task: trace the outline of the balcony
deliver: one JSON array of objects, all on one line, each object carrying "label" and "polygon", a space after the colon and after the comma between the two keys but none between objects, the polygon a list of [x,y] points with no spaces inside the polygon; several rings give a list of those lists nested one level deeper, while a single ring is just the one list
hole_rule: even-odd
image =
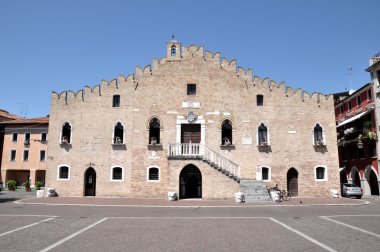
[{"label": "balcony", "polygon": [[177,144],[169,144],[168,153],[168,158],[171,159],[202,159],[204,153],[201,149],[201,144],[185,143],[178,144],[180,143]]}]

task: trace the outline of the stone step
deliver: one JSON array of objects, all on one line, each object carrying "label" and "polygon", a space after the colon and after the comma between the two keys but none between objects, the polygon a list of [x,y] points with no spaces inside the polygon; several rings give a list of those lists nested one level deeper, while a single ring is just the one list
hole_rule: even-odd
[{"label": "stone step", "polygon": [[240,191],[244,193],[245,197],[245,202],[250,203],[264,202],[271,201],[271,199],[266,187],[265,183],[263,181],[253,180],[240,180]]}]

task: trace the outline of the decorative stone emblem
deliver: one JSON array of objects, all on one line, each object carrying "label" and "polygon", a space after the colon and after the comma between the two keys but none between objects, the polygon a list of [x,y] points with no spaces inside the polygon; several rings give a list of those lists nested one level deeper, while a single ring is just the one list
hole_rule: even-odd
[{"label": "decorative stone emblem", "polygon": [[156,151],[152,151],[150,156],[147,157],[150,159],[158,159],[159,157],[159,155],[158,157]]},{"label": "decorative stone emblem", "polygon": [[191,111],[190,111],[187,117],[187,119],[189,123],[193,123],[197,120],[197,116]]}]

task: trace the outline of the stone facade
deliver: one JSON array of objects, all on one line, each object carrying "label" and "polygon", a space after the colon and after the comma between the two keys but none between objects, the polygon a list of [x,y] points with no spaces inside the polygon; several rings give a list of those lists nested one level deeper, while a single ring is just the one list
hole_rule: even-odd
[{"label": "stone facade", "polygon": [[[167,55],[144,68],[136,67],[136,73],[127,77],[119,75],[116,79],[91,88],[87,87],[77,92],[52,93],[47,166],[47,187],[54,187],[60,196],[81,196],[87,194],[88,179],[86,171],[91,166],[97,175],[95,193],[89,195],[104,196],[152,197],[164,198],[169,190],[181,194],[180,172],[189,164],[198,168],[201,174],[201,194],[195,196],[206,199],[221,198],[231,198],[239,189],[239,179],[262,179],[261,168],[268,167],[268,175],[264,176],[269,187],[279,183],[279,188],[286,189],[288,182],[287,174],[290,168],[295,168],[298,176],[298,197],[328,196],[330,189],[339,189],[338,151],[337,153],[333,96],[327,96],[317,93],[310,95],[299,89],[294,90],[282,83],[278,84],[271,80],[252,76],[252,70],[237,68],[235,60],[231,61],[196,46],[186,47],[175,41],[167,43]],[[183,155],[185,146],[177,144],[184,141],[184,125],[198,125],[195,131],[200,136],[200,145],[195,144],[192,148],[200,148],[195,157]],[[216,165],[205,157],[207,151],[230,165],[236,164],[239,169],[225,173],[223,165]],[[152,118],[157,118],[159,123],[159,143],[152,146],[150,139]],[[231,145],[223,145],[223,134],[222,125],[227,119],[232,126],[229,137]],[[316,145],[314,139],[314,129],[318,123],[323,128],[323,144]],[[64,124],[70,125],[70,144],[61,144]],[[263,123],[267,128],[265,144],[259,144],[258,129]],[[115,127],[119,122],[122,127],[122,144],[115,145]],[[158,167],[159,178],[151,181],[148,174],[151,167]],[[113,179],[112,171],[114,167],[122,168],[122,178]],[[316,167],[324,167],[323,179],[316,180]],[[67,167],[68,173],[59,178],[61,166]],[[120,95],[120,103],[113,107],[114,95]],[[171,158],[173,150],[180,150],[179,156]],[[262,105],[258,106],[258,94],[263,97]],[[189,84],[195,84],[196,90],[189,88]]]}]

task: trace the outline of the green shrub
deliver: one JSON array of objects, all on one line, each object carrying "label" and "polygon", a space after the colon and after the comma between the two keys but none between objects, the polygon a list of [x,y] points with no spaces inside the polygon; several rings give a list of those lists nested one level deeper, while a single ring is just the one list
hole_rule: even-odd
[{"label": "green shrub", "polygon": [[363,127],[366,128],[371,128],[372,126],[372,121],[364,121],[363,123]]},{"label": "green shrub", "polygon": [[7,183],[8,190],[15,190],[16,186],[16,181],[12,180],[8,180]]},{"label": "green shrub", "polygon": [[35,184],[35,186],[36,190],[40,190],[43,185],[44,184],[40,181],[36,181]]},{"label": "green shrub", "polygon": [[26,180],[24,184],[24,186],[26,189],[30,189],[30,184],[29,180]]}]

